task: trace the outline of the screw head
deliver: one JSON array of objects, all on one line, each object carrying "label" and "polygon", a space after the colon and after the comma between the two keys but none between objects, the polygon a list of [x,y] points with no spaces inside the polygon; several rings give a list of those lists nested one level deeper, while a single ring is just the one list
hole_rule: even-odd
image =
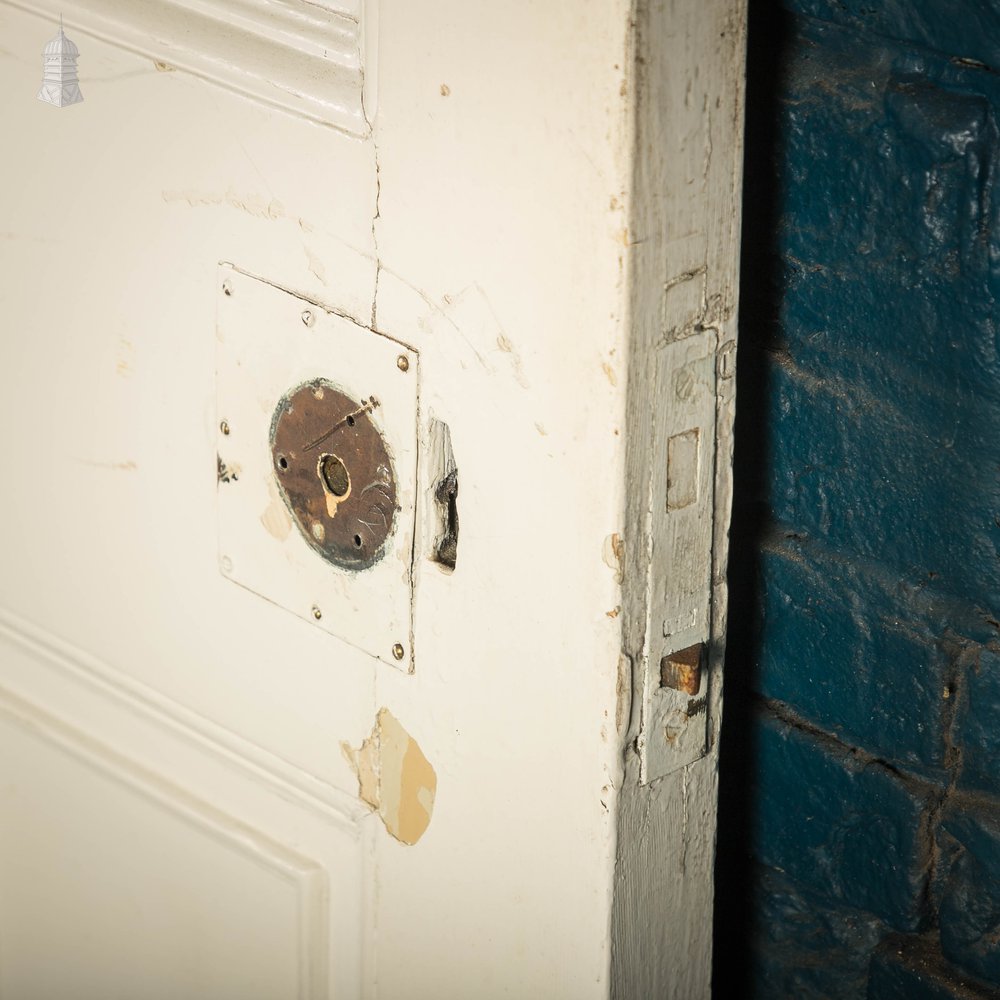
[{"label": "screw head", "polygon": [[322,617],[322,613],[319,607],[314,605],[312,608],[312,614],[315,620],[320,620]]},{"label": "screw head", "polygon": [[407,356],[400,354],[397,359],[397,366],[400,371],[404,372],[408,371],[409,367],[409,360]]},{"label": "screw head", "polygon": [[301,319],[304,325],[311,328],[315,322],[315,315],[311,310],[307,309],[301,313]]},{"label": "screw head", "polygon": [[395,643],[392,648],[392,653],[395,659],[399,661],[403,659],[405,652],[403,645],[399,643]]},{"label": "screw head", "polygon": [[228,573],[232,572],[233,566],[232,560],[227,556],[223,555],[221,559],[221,567],[224,573]]},{"label": "screw head", "polygon": [[226,420],[222,420],[220,424],[220,430],[223,435],[228,436],[230,433],[230,428]]},{"label": "screw head", "polygon": [[222,285],[222,289],[223,293],[227,296],[231,296],[233,291],[231,283],[228,279],[223,281]]}]

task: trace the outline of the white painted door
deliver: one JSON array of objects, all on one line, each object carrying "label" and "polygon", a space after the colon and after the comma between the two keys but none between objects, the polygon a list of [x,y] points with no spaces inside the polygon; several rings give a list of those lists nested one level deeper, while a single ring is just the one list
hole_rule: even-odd
[{"label": "white painted door", "polygon": [[[731,398],[714,374],[732,347],[736,234],[737,196],[742,15],[721,4],[496,0],[1,0],[0,5],[0,265],[0,413],[3,429],[0,610],[0,997],[385,998],[642,996],[648,982],[686,999],[707,995],[713,826]],[[36,98],[60,14],[76,48],[82,101],[61,107]],[[649,521],[631,501],[672,454],[693,494]],[[711,651],[703,687],[660,693],[660,663],[703,641]],[[651,830],[667,861],[648,886],[670,886],[660,899],[635,888]],[[665,559],[662,540],[693,568],[684,588],[649,583]],[[676,117],[658,125],[641,110],[663,84]],[[687,385],[662,420],[650,394]],[[701,829],[679,825],[692,794]]]}]

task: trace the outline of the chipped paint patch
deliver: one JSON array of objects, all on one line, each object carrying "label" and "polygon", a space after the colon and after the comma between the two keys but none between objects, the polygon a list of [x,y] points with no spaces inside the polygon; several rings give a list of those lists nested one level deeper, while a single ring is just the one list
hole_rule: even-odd
[{"label": "chipped paint patch", "polygon": [[616,683],[616,728],[619,733],[623,732],[623,728],[628,721],[631,708],[631,659],[623,653],[619,655]]},{"label": "chipped paint patch", "polygon": [[284,541],[288,536],[292,527],[292,521],[291,516],[273,480],[269,480],[268,487],[271,502],[261,515],[260,520],[265,529],[275,538],[279,541]]},{"label": "chipped paint patch", "polygon": [[230,465],[224,462],[221,456],[217,456],[217,478],[220,483],[226,483],[237,482],[242,471],[240,466],[236,464]]},{"label": "chipped paint patch", "polygon": [[615,571],[615,582],[621,583],[623,579],[624,565],[624,541],[618,533],[614,533],[606,537],[603,548],[603,557],[605,564]]},{"label": "chipped paint patch", "polygon": [[410,845],[416,844],[429,826],[433,810],[437,784],[436,773],[419,746],[387,708],[381,708],[370,734],[356,750],[346,742],[341,743],[342,752],[358,778],[359,797],[378,813],[389,833],[400,842]]}]

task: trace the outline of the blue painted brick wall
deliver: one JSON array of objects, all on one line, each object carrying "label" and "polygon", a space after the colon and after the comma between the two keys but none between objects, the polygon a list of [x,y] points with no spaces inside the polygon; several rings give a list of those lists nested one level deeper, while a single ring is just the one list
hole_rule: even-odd
[{"label": "blue painted brick wall", "polygon": [[[734,618],[727,664],[727,718],[724,724],[716,978],[717,997],[946,1000],[1000,995],[1000,339],[1000,2],[993,0],[786,0],[784,8],[752,6],[747,173],[733,561]],[[733,873],[753,872],[749,885]]]}]

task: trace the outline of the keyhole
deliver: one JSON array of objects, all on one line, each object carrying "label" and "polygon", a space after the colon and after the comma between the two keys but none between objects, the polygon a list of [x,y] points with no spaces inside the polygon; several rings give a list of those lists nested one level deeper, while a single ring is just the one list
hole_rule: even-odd
[{"label": "keyhole", "polygon": [[319,470],[321,479],[326,489],[335,497],[340,499],[346,496],[350,489],[350,478],[347,468],[336,455],[324,455],[321,460]]}]

